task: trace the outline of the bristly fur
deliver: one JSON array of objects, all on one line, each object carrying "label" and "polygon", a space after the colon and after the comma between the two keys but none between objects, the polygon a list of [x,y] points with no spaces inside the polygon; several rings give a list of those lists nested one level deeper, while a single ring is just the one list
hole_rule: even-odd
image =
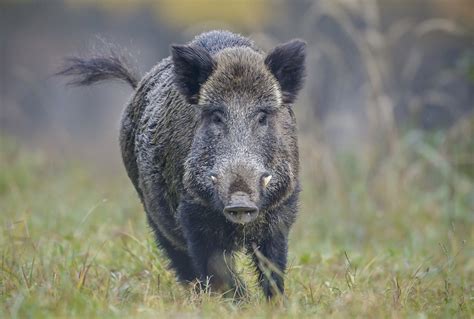
[{"label": "bristly fur", "polygon": [[83,86],[91,85],[103,81],[113,79],[119,79],[129,84],[135,89],[138,83],[138,78],[133,69],[129,66],[125,58],[112,51],[108,56],[101,56],[89,58],[71,57],[66,58],[64,65],[60,71],[55,74],[57,75],[74,77],[68,84],[72,85]]},{"label": "bristly fur", "polygon": [[[200,35],[186,45],[171,46],[171,56],[164,59],[138,82],[122,61],[114,58],[71,59],[69,65],[59,74],[77,76],[74,84],[87,85],[106,79],[117,78],[130,83],[136,90],[122,117],[120,143],[124,165],[146,211],[148,222],[154,233],[157,243],[170,259],[171,266],[181,282],[201,281],[210,283],[212,291],[229,291],[231,295],[242,295],[242,283],[234,273],[232,253],[241,249],[251,255],[264,294],[269,298],[284,292],[284,277],[287,261],[288,235],[297,214],[299,191],[299,166],[296,124],[292,103],[303,83],[305,48],[304,42],[297,40],[278,46],[268,56],[249,39],[226,31],[212,31]],[[229,204],[234,205],[234,199],[243,197],[258,210],[256,218],[243,224],[230,221],[224,213]],[[268,183],[262,183],[267,176],[272,176]]]},{"label": "bristly fur", "polygon": [[306,54],[305,50],[306,46],[306,42],[296,39],[276,47],[269,53],[265,60],[265,64],[267,65],[279,82],[283,95],[283,101],[286,103],[293,103],[296,98],[297,94],[302,87],[305,75],[305,66],[304,62]]}]

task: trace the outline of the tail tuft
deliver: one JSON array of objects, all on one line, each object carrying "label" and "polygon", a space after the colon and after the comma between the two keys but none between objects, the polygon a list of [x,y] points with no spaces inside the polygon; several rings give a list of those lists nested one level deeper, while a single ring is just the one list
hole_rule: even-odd
[{"label": "tail tuft", "polygon": [[72,80],[67,83],[71,85],[84,86],[91,85],[103,81],[111,79],[118,79],[127,83],[135,89],[138,83],[138,78],[132,67],[129,67],[125,58],[113,52],[105,56],[99,56],[90,58],[70,57],[65,59],[64,67],[55,75],[72,77]]}]

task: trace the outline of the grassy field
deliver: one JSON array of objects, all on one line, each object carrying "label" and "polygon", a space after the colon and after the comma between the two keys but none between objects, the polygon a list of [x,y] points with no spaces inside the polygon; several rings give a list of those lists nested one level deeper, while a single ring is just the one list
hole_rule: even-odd
[{"label": "grassy field", "polygon": [[[98,174],[79,161],[50,158],[45,153],[28,150],[11,141],[1,140],[0,177],[0,318],[32,318],[187,317],[233,318],[289,317],[384,318],[474,317],[474,185],[470,173],[444,155],[453,153],[442,149],[453,146],[440,138],[426,139],[419,132],[408,135],[398,143],[396,154],[378,161],[349,155],[333,156],[302,138],[303,191],[300,216],[291,234],[286,298],[266,304],[244,257],[240,258],[240,270],[250,285],[249,301],[237,303],[219,296],[199,294],[176,283],[173,273],[167,269],[167,261],[155,246],[140,203],[124,173],[116,176]],[[458,152],[458,158],[465,158],[466,153]]]}]

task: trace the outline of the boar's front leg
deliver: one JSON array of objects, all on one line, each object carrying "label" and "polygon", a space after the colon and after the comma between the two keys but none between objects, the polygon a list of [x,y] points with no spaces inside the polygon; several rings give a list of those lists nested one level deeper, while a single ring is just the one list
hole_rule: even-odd
[{"label": "boar's front leg", "polygon": [[233,259],[230,247],[226,247],[226,242],[221,235],[223,231],[215,217],[207,216],[205,207],[191,203],[182,202],[179,207],[179,220],[187,242],[188,252],[192,260],[194,268],[202,285],[213,292],[221,292],[230,297],[242,297],[244,289],[239,278],[234,274]]},{"label": "boar's front leg", "polygon": [[253,261],[257,269],[259,282],[267,299],[270,299],[277,295],[282,295],[284,292],[284,275],[286,268],[287,261],[288,241],[287,239],[288,235],[287,231],[278,230],[278,231],[270,233],[267,237],[263,239],[258,243],[254,242],[249,248],[252,254]]}]

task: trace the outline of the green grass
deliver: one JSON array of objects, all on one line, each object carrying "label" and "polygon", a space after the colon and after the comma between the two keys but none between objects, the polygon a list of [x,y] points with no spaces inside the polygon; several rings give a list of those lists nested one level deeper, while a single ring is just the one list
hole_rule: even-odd
[{"label": "green grass", "polygon": [[195,293],[190,287],[184,287],[176,283],[173,273],[167,269],[167,261],[155,246],[141,206],[124,172],[118,176],[94,173],[78,161],[50,158],[44,153],[27,150],[10,141],[0,140],[1,155],[0,160],[0,318],[51,317],[74,318],[145,317],[209,317],[213,318],[298,317],[339,317],[404,318],[459,317],[472,318],[474,314],[474,187],[470,176],[458,170],[443,156],[441,144],[429,143],[422,137],[412,134],[399,143],[397,155],[378,161],[352,156],[332,156],[302,139],[303,190],[300,216],[291,234],[286,298],[266,304],[243,257],[240,270],[249,282],[250,299],[240,304],[219,296]]}]

